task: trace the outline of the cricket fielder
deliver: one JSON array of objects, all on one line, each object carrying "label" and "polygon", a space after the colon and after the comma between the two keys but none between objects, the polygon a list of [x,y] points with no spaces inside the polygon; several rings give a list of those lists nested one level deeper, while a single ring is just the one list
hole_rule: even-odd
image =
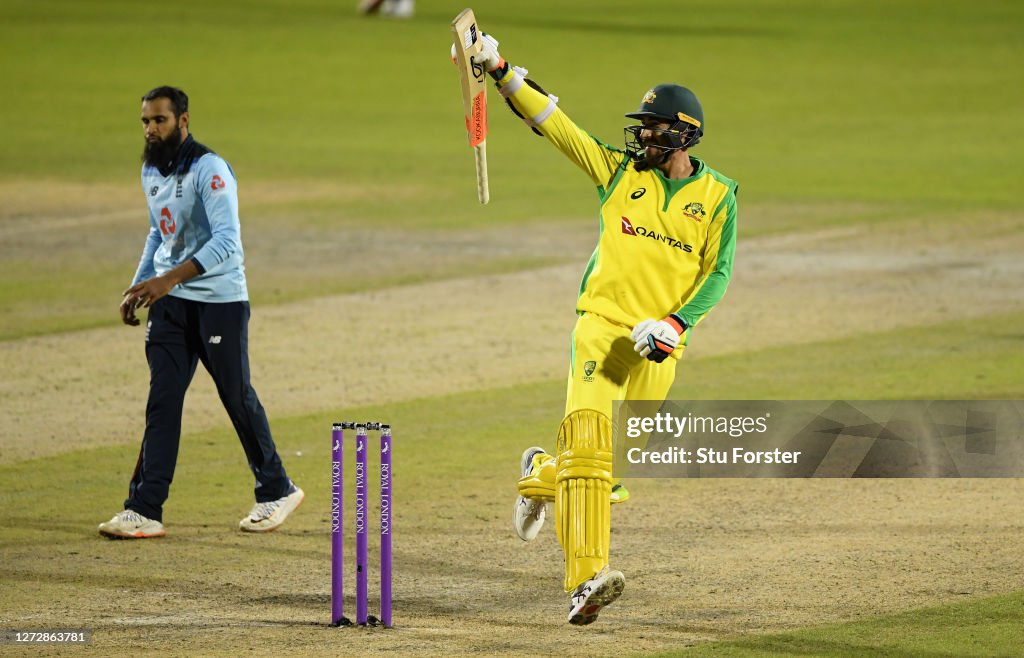
[{"label": "cricket fielder", "polygon": [[485,35],[483,54],[478,58],[516,113],[591,178],[600,199],[600,238],[583,275],[576,307],[578,318],[572,337],[565,417],[558,431],[555,454],[533,447],[523,453],[514,521],[518,535],[527,542],[535,538],[544,520],[547,502],[555,502],[556,533],[565,554],[564,590],[570,594],[569,624],[584,625],[595,621],[601,609],[619,598],[626,582],[622,573],[609,568],[611,494],[613,486],[611,409],[614,400],[664,400],[674,379],[677,362],[692,330],[723,297],[730,279],[736,240],[737,184],[687,152],[704,134],[704,110],[691,90],[675,84],[660,84],[644,93],[638,110],[625,116],[640,122],[625,129],[625,151],[606,145],[576,126],[556,104],[557,100],[524,78],[526,70],[512,68],[498,53],[496,40]]},{"label": "cricket fielder", "polygon": [[137,308],[148,307],[144,347],[151,376],[142,444],[123,510],[97,528],[104,537],[136,539],[164,536],[163,509],[173,479],[179,450],[184,397],[200,361],[210,374],[241,443],[254,478],[256,503],[238,527],[245,532],[268,532],[276,529],[302,501],[305,494],[289,480],[274,442],[264,408],[250,382],[248,347],[249,307],[235,177],[227,162],[193,138],[189,131],[188,95],[180,89],[161,85],[142,97],[141,119],[145,140],[141,181],[149,212],[149,231],[132,285],[125,291],[119,310],[123,324],[138,326]]}]

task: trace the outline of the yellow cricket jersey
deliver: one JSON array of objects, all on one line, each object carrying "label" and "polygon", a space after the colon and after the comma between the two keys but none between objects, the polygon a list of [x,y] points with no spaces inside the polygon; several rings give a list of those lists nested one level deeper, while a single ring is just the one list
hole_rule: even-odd
[{"label": "yellow cricket jersey", "polygon": [[735,246],[738,184],[691,156],[694,173],[687,179],[668,179],[658,170],[637,171],[625,152],[602,143],[575,125],[550,99],[522,82],[522,78],[513,69],[498,82],[502,94],[511,100],[530,125],[536,126],[548,140],[591,178],[601,198],[599,242],[583,275],[577,306],[578,313],[594,313],[631,328],[647,318],[661,319],[673,313],[693,328],[724,295],[731,275]]}]

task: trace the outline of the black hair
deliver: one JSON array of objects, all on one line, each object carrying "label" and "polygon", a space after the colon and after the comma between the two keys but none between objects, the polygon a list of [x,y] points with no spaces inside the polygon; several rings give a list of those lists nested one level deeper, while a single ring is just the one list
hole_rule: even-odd
[{"label": "black hair", "polygon": [[183,113],[188,111],[188,104],[189,102],[187,94],[181,89],[167,85],[163,85],[155,88],[146,93],[141,100],[145,102],[154,100],[158,98],[165,98],[169,99],[175,117],[180,117]]}]

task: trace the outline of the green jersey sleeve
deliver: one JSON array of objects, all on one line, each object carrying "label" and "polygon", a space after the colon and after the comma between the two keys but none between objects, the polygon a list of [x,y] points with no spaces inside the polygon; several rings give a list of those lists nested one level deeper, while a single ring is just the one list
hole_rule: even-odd
[{"label": "green jersey sleeve", "polygon": [[729,191],[714,213],[701,266],[701,278],[700,283],[676,314],[685,321],[688,327],[692,327],[699,323],[703,318],[724,296],[730,280],[733,266],[737,232],[736,227],[737,218],[736,185],[732,184]]}]

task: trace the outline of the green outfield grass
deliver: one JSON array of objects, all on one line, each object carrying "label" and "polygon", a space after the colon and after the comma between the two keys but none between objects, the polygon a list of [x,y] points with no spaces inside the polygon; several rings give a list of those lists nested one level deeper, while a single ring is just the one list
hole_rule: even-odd
[{"label": "green outfield grass", "polygon": [[1024,622],[1024,591],[1008,595],[974,600],[952,605],[934,607],[853,623],[822,626],[784,634],[759,635],[734,641],[712,643],[683,650],[654,654],[662,658],[701,658],[713,656],[727,658],[764,658],[782,656],[811,656],[848,658],[945,656],[972,657],[1013,656],[1019,653],[1021,627]]},{"label": "green outfield grass", "polygon": [[867,335],[854,339],[765,350],[756,353],[708,359],[683,360],[671,396],[678,399],[794,399],[802,400],[945,399],[1024,399],[1024,330],[1024,314],[1018,312],[954,325],[931,326]]},{"label": "green outfield grass", "polygon": [[[186,0],[169,13],[163,7],[122,1],[10,0],[0,8],[0,34],[7,53],[0,84],[11,90],[0,110],[6,133],[0,176],[133,181],[140,145],[137,99],[149,87],[168,81],[192,93],[194,132],[228,157],[243,181],[322,178],[350,182],[412,184],[421,193],[414,206],[438,225],[472,224],[592,213],[594,199],[560,156],[546,148],[495,101],[490,145],[494,205],[483,212],[473,205],[472,158],[465,144],[456,76],[447,60],[447,23],[455,5],[428,4],[412,22],[360,20],[347,4],[309,0],[215,4]],[[696,88],[706,107],[707,137],[697,152],[742,182],[745,198],[895,200],[935,205],[1021,207],[1011,166],[1024,138],[1015,128],[1023,93],[1015,75],[1024,58],[1015,36],[1024,8],[1008,1],[934,3],[923,0],[896,2],[846,0],[822,4],[811,0],[731,1],[670,10],[604,1],[550,3],[526,0],[511,10],[495,0],[475,3],[481,25],[497,34],[510,61],[524,65],[562,99],[562,106],[582,125],[612,144],[620,143],[624,118],[651,84],[672,79]],[[406,207],[369,199],[357,205],[359,215],[394,222],[423,221]],[[347,201],[336,206],[341,215],[353,212]]]}]

